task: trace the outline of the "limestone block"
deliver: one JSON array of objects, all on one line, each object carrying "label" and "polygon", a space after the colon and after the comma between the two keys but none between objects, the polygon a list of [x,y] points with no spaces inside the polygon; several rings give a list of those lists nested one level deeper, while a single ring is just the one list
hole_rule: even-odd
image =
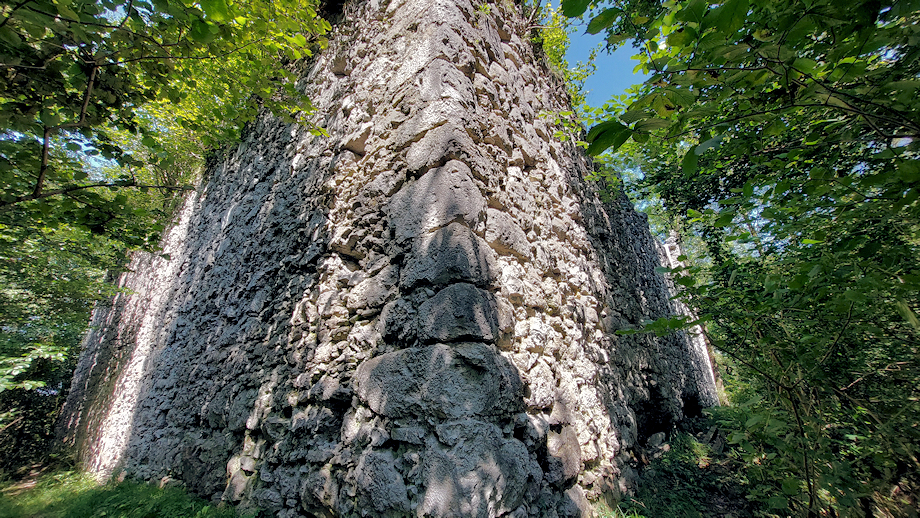
[{"label": "limestone block", "polygon": [[491,293],[466,283],[456,283],[444,289],[419,307],[418,318],[419,339],[430,342],[445,342],[461,340],[472,340],[494,342],[500,337],[499,306]]},{"label": "limestone block", "polygon": [[417,513],[422,516],[455,516],[484,517],[496,516],[512,511],[520,505],[529,482],[535,483],[533,473],[541,471],[520,441],[503,438],[499,429],[490,423],[470,420],[452,424],[451,444],[446,446],[434,438],[428,439],[423,456],[422,479],[425,486],[422,500]]},{"label": "limestone block", "polygon": [[588,500],[582,487],[577,485],[567,489],[563,496],[558,509],[559,518],[588,518],[593,516],[593,507]]},{"label": "limestone block", "polygon": [[549,408],[552,404],[554,399],[555,385],[555,380],[551,368],[547,365],[545,361],[541,360],[527,373],[530,394],[526,401],[528,408],[538,409]]},{"label": "limestone block", "polygon": [[[407,120],[398,127],[395,132],[394,142],[396,149],[402,149],[409,145],[416,147],[416,142],[425,138],[427,134],[444,125],[449,123],[459,127],[470,122],[469,110],[465,108],[460,101],[452,98],[441,99],[439,98],[415,108]],[[410,166],[410,171],[418,171],[419,165]],[[445,66],[453,68],[453,65],[448,64]]]},{"label": "limestone block", "polygon": [[375,276],[358,283],[347,297],[346,307],[355,310],[364,308],[381,306],[394,294],[399,274],[398,268],[392,265],[385,268]]},{"label": "limestone block", "polygon": [[406,154],[406,165],[411,173],[434,167],[448,160],[454,160],[458,159],[472,162],[471,157],[476,156],[476,148],[471,137],[463,125],[450,119],[442,118],[443,123],[427,131],[418,141],[413,143]]},{"label": "limestone block", "polygon": [[367,360],[358,367],[354,380],[356,395],[376,413],[392,418],[427,416],[433,418],[457,418],[485,415],[512,414],[520,408],[521,382],[514,368],[489,345],[471,343],[450,345],[441,344],[399,350]]},{"label": "limestone block", "polygon": [[302,504],[305,510],[310,511],[333,508],[336,503],[339,490],[339,485],[337,479],[332,473],[331,466],[327,465],[320,469],[309,474],[304,479],[300,493]]},{"label": "limestone block", "polygon": [[412,288],[419,284],[440,286],[453,282],[465,282],[487,287],[492,282],[496,269],[494,251],[468,228],[458,223],[451,224],[421,237],[414,243],[412,253],[403,269],[401,283],[404,287]]},{"label": "limestone block", "polygon": [[486,241],[500,253],[507,254],[512,254],[529,259],[531,255],[531,246],[524,231],[514,220],[511,216],[504,212],[489,208],[487,210]]},{"label": "limestone block", "polygon": [[456,220],[461,220],[472,226],[478,221],[486,207],[485,199],[472,179],[469,167],[458,161],[451,161],[443,166],[429,171],[414,182],[403,186],[393,197],[386,209],[391,228],[398,241],[404,241],[417,237],[423,233],[446,225]]},{"label": "limestone block", "polygon": [[387,512],[409,512],[409,503],[406,486],[403,477],[394,467],[395,459],[391,451],[367,451],[360,459],[354,474],[358,491],[359,503],[364,509],[372,508],[380,513]]},{"label": "limestone block", "polygon": [[[473,82],[453,64],[441,59],[435,59],[417,75],[415,80],[419,85],[419,93],[422,101],[429,102],[445,99],[450,99],[461,102],[467,107],[473,106],[475,99]],[[468,115],[467,111],[464,116]]]},{"label": "limestone block", "polygon": [[578,475],[583,467],[580,448],[575,430],[570,426],[565,426],[560,433],[550,431],[547,435],[547,466],[546,477],[547,481],[559,487],[563,487],[566,483]]}]

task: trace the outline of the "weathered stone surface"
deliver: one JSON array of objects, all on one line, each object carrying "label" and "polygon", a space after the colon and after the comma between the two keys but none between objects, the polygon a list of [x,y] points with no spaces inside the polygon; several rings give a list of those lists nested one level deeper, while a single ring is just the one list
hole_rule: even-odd
[{"label": "weathered stone surface", "polygon": [[617,336],[615,331],[681,310],[670,301],[668,280],[655,272],[659,252],[643,218],[623,198],[604,204],[585,180],[593,165],[574,144],[552,137],[566,128],[539,114],[570,111],[565,90],[534,54],[527,22],[514,3],[492,3],[487,13],[468,0],[372,0],[349,3],[326,48],[305,64],[300,83],[316,107],[309,122],[328,131],[326,138],[264,114],[248,127],[241,143],[216,154],[161,245],[171,259],[138,253],[120,282],[125,291],[95,312],[61,424],[84,466],[104,477],[118,471],[143,480],[171,479],[208,498],[259,507],[280,518],[351,516],[581,516],[605,493],[625,490],[635,482],[633,449],[665,437],[684,413],[714,403],[705,345],[682,336]]},{"label": "weathered stone surface", "polygon": [[458,283],[443,289],[420,307],[418,317],[420,338],[424,341],[446,342],[460,340],[477,340],[495,342],[499,337],[499,311],[497,303],[493,295],[470,284]]},{"label": "weathered stone surface", "polygon": [[487,243],[473,233],[469,228],[458,223],[452,224],[420,237],[414,245],[412,252],[403,270],[401,282],[404,287],[411,288],[420,284],[440,286],[456,282],[465,282],[488,287],[495,277],[495,253]]},{"label": "weathered stone surface", "polygon": [[531,257],[531,246],[524,231],[511,216],[503,212],[490,208],[487,212],[486,241],[500,253],[515,254],[522,258],[527,259]]},{"label": "weathered stone surface", "polygon": [[550,431],[547,436],[548,464],[549,468],[546,474],[547,481],[562,488],[582,471],[581,453],[577,436],[574,429],[570,426],[565,426],[560,433]]},{"label": "weathered stone surface", "polygon": [[416,237],[425,232],[444,226],[456,220],[460,220],[470,225],[475,225],[479,220],[486,207],[485,200],[472,179],[469,167],[458,161],[451,161],[444,166],[430,170],[416,181],[406,185],[395,195],[387,208],[391,228],[399,242]]},{"label": "weathered stone surface", "polygon": [[362,456],[355,470],[355,477],[358,491],[359,503],[363,509],[374,509],[377,513],[392,512],[399,512],[404,513],[409,511],[409,503],[406,487],[402,475],[394,468],[395,458],[391,452],[383,452],[371,451]]},{"label": "weathered stone surface", "polygon": [[482,517],[498,516],[514,510],[521,504],[528,485],[540,484],[540,468],[531,461],[524,445],[515,439],[504,439],[500,430],[490,423],[468,420],[445,424],[441,428],[452,428],[438,435],[448,436],[448,444],[430,438],[423,455],[422,478],[426,491],[417,513],[421,516],[457,516]]},{"label": "weathered stone surface", "polygon": [[377,413],[392,418],[412,417],[455,418],[480,415],[510,415],[520,410],[520,381],[514,368],[489,345],[476,343],[463,343],[450,345],[437,344],[432,346],[404,349],[381,355],[366,361],[358,367],[354,381],[358,397]]}]

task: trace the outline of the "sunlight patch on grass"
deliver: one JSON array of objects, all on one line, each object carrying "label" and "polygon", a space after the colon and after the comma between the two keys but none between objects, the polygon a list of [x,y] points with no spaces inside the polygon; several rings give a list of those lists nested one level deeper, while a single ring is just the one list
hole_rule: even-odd
[{"label": "sunlight patch on grass", "polygon": [[0,518],[84,518],[89,517],[128,518],[235,518],[242,516],[233,508],[216,506],[197,498],[178,488],[161,489],[153,485],[127,481],[100,485],[89,475],[73,471],[62,471],[41,476],[34,484],[8,483],[0,487]]}]

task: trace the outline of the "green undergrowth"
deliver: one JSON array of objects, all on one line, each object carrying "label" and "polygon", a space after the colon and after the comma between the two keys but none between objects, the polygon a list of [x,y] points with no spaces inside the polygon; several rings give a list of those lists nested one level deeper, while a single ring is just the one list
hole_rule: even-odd
[{"label": "green undergrowth", "polygon": [[683,430],[676,432],[666,441],[667,447],[659,450],[643,452],[639,455],[640,467],[636,493],[621,500],[616,508],[602,506],[596,510],[599,518],[744,518],[754,516],[746,492],[746,484],[738,464],[722,447],[723,440],[711,419],[696,419]]},{"label": "green undergrowth", "polygon": [[180,488],[159,488],[154,485],[128,481],[100,485],[91,476],[73,471],[59,471],[39,476],[35,479],[0,485],[0,518],[82,518],[95,517],[118,518],[234,518],[249,516],[240,514],[233,508],[219,507],[192,496]]}]

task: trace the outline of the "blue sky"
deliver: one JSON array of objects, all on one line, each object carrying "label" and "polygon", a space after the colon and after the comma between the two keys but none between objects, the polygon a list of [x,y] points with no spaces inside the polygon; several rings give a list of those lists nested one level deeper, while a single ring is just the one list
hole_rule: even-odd
[{"label": "blue sky", "polygon": [[[602,105],[613,96],[624,94],[626,89],[635,84],[643,82],[648,76],[640,74],[633,74],[633,69],[639,62],[630,58],[638,51],[627,42],[611,55],[603,51],[599,52],[596,60],[597,70],[586,82],[585,88],[588,92],[587,99],[589,105],[598,107]],[[587,61],[590,51],[604,41],[604,34],[592,35],[584,33],[584,26],[577,28],[575,32],[570,35],[571,45],[566,55],[567,60],[573,67],[577,61]]]}]

